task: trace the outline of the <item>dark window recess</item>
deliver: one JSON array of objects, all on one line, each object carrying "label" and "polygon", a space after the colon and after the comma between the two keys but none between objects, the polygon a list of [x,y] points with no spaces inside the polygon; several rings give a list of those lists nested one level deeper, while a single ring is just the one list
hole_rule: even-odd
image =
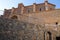
[{"label": "dark window recess", "polygon": [[58,25],[58,22],[56,22],[56,25]]},{"label": "dark window recess", "polygon": [[11,19],[18,19],[18,17],[16,16],[12,16]]},{"label": "dark window recess", "polygon": [[28,8],[27,10],[28,14],[31,10],[31,8]]},{"label": "dark window recess", "polygon": [[51,7],[50,10],[52,9]]},{"label": "dark window recess", "polygon": [[41,7],[40,10],[41,12]]}]

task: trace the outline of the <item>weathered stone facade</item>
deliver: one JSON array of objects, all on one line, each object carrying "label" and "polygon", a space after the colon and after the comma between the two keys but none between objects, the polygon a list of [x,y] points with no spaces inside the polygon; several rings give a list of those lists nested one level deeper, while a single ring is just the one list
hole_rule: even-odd
[{"label": "weathered stone facade", "polygon": [[[41,25],[29,23],[16,20],[12,19],[2,18],[0,18],[0,40],[55,40],[57,39],[55,38],[60,36],[60,29],[59,31],[60,25],[56,25],[58,26],[55,25],[52,25],[50,24],[46,26],[46,24],[39,24]],[[49,27],[49,25],[50,25],[50,26]],[[57,29],[56,30],[56,28],[57,28]]]},{"label": "weathered stone facade", "polygon": [[5,9],[3,17],[4,16],[6,18],[12,19],[16,19],[28,22],[30,23],[30,22],[35,24],[40,23],[48,23],[46,24],[51,23],[53,23],[60,22],[59,19],[60,21],[59,17],[60,19],[60,9],[55,9],[55,5],[48,2],[48,1],[44,1],[46,2],[39,4],[33,3],[35,4],[28,6],[24,6],[22,3],[17,5],[19,6],[16,8],[13,7],[12,9]]},{"label": "weathered stone facade", "polygon": [[14,8],[14,7],[11,9],[7,9],[9,10],[5,9],[4,13],[3,18],[1,16],[0,21],[0,27],[1,25],[0,30],[1,30],[0,33],[1,37],[0,35],[1,38],[0,39],[3,40],[58,40],[60,37],[60,18],[59,20],[60,16],[60,9],[55,9],[55,5],[50,3],[47,1],[43,2],[45,3],[38,4],[34,3],[34,4],[29,6],[25,6],[21,3],[22,4],[18,4],[18,8]]}]

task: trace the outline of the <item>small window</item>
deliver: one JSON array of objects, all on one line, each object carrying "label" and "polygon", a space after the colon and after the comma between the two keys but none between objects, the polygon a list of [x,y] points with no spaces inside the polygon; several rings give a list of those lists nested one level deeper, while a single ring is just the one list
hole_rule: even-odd
[{"label": "small window", "polygon": [[56,25],[58,25],[58,22],[56,22]]},{"label": "small window", "polygon": [[52,10],[52,8],[49,9]]},{"label": "small window", "polygon": [[32,8],[28,8],[27,11],[29,13],[33,11],[33,9]]},{"label": "small window", "polygon": [[40,10],[40,11],[44,11],[45,9],[45,7],[41,7]]},{"label": "small window", "polygon": [[40,10],[41,12],[41,7]]}]

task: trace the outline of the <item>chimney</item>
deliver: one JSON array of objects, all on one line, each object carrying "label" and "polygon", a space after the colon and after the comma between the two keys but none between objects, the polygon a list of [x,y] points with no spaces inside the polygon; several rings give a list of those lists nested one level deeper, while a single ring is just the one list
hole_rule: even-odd
[{"label": "chimney", "polygon": [[19,3],[21,4],[18,4],[18,8],[20,8],[24,6],[23,3]]},{"label": "chimney", "polygon": [[36,3],[33,3],[33,12],[36,12]]},{"label": "chimney", "polygon": [[7,9],[4,9],[4,16],[6,13]]},{"label": "chimney", "polygon": [[46,1],[44,2],[45,4],[45,8],[47,12],[48,9],[48,0],[44,0]]},{"label": "chimney", "polygon": [[21,10],[21,14],[22,14],[24,10],[24,7],[23,3],[22,3],[18,4],[19,11],[20,10]]},{"label": "chimney", "polygon": [[16,8],[12,7],[11,14],[14,13],[14,9]]}]

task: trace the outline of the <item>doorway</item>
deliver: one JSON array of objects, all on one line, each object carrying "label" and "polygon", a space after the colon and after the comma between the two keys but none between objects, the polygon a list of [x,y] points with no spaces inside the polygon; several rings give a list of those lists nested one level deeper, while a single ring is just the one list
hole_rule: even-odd
[{"label": "doorway", "polygon": [[51,32],[48,32],[48,39],[51,40],[52,36],[51,38]]},{"label": "doorway", "polygon": [[56,40],[60,40],[60,37],[56,37]]}]

